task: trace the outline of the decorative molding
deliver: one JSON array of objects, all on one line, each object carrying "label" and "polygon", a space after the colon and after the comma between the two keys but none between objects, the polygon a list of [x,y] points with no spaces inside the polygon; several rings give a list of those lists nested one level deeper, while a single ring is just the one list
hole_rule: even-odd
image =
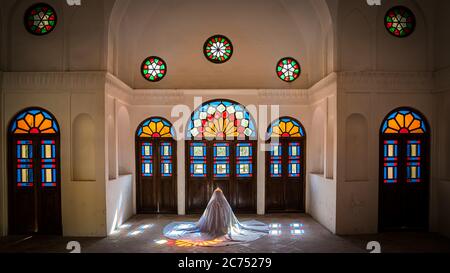
[{"label": "decorative molding", "polygon": [[106,72],[98,71],[92,72],[7,72],[3,73],[3,80],[2,87],[6,92],[11,91],[42,91],[42,90],[59,92],[64,91],[91,91],[104,90],[105,86],[105,78]]},{"label": "decorative molding", "polygon": [[357,92],[421,92],[432,92],[434,89],[434,76],[432,72],[338,72],[338,88],[348,92],[356,91]]},{"label": "decorative molding", "polygon": [[312,104],[324,99],[326,97],[335,94],[337,91],[337,74],[335,73],[331,73],[323,79],[314,85],[308,90],[310,103]]},{"label": "decorative molding", "polygon": [[435,72],[435,92],[439,93],[442,92],[449,92],[450,90],[450,67],[447,68],[443,69],[442,69]]}]

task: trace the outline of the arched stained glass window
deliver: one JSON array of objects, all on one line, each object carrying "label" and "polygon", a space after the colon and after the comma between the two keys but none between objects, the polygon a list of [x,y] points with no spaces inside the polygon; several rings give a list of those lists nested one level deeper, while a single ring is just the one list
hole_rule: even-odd
[{"label": "arched stained glass window", "polygon": [[390,9],[387,13],[385,17],[385,26],[389,33],[396,37],[403,38],[401,37],[406,37],[413,33],[416,25],[416,20],[415,16],[411,10],[403,6],[397,6]]},{"label": "arched stained glass window", "polygon": [[427,132],[426,125],[421,115],[409,109],[400,109],[390,114],[383,124],[382,131],[383,134],[423,134]]},{"label": "arched stained glass window", "polygon": [[28,31],[32,34],[37,35],[44,35],[49,33],[53,31],[56,26],[57,22],[57,16],[55,11],[50,5],[43,3],[39,3],[32,6],[26,11],[24,19],[25,21],[25,26]]},{"label": "arched stained glass window", "polygon": [[299,78],[299,77],[301,73],[301,67],[299,62],[293,58],[289,57],[288,57],[281,59],[277,64],[276,70],[278,77],[282,80],[286,82],[292,82]]},{"label": "arched stained glass window", "polygon": [[55,134],[59,132],[58,126],[52,115],[44,110],[40,109],[29,109],[19,114],[12,123],[10,129],[12,134]]},{"label": "arched stained glass window", "polygon": [[157,82],[162,80],[165,76],[167,73],[167,64],[162,58],[154,56],[153,56],[146,58],[143,62],[141,66],[141,72],[144,78],[149,81],[153,82]]},{"label": "arched stained glass window", "polygon": [[256,138],[256,128],[253,120],[250,114],[245,107],[235,102],[228,100],[214,100],[204,104],[192,114],[191,120],[188,126],[188,139],[214,139],[218,140],[222,139],[237,139]]},{"label": "arched stained glass window", "polygon": [[268,129],[268,141],[269,149],[266,153],[266,208],[268,212],[295,211],[303,212],[305,207],[304,191],[305,189],[305,180],[306,136],[304,128],[299,121],[291,117],[281,117],[273,122]]},{"label": "arched stained glass window", "polygon": [[211,37],[205,42],[204,47],[204,54],[206,58],[210,61],[214,63],[224,63],[228,61],[231,57],[233,53],[233,46],[230,40],[226,37],[222,35],[216,35]]},{"label": "arched stained glass window", "polygon": [[269,128],[268,132],[270,137],[274,138],[287,137],[303,137],[304,135],[304,131],[302,127],[298,121],[292,118],[288,117],[283,117],[272,123],[272,124]]},{"label": "arched stained glass window", "polygon": [[154,117],[149,119],[148,119],[142,123],[138,129],[137,134],[138,137],[143,138],[174,138],[175,135],[173,127],[171,123],[167,120],[163,118]]}]

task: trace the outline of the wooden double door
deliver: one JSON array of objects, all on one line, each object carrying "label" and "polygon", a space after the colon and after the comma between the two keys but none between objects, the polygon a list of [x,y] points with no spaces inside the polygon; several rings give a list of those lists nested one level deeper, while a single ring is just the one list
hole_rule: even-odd
[{"label": "wooden double door", "polygon": [[168,214],[173,213],[177,213],[177,187],[176,142],[172,139],[147,139],[139,138],[136,140],[137,184],[137,213],[143,214],[162,213]]},{"label": "wooden double door", "polygon": [[238,213],[256,213],[256,180],[257,172],[256,168],[257,148],[257,141],[186,141],[186,186],[187,190],[186,205],[188,213],[202,213],[206,207],[215,189],[219,187],[223,190],[224,194],[234,211]]},{"label": "wooden double door", "polygon": [[59,136],[40,137],[42,135],[27,135],[22,137],[18,136],[11,137],[9,141],[9,180],[9,234],[17,235],[43,234],[48,235],[62,235],[61,194],[60,158],[59,145]]},{"label": "wooden double door", "polygon": [[276,142],[268,143],[269,151],[266,152],[266,212],[270,213],[283,212],[305,212],[305,138],[289,138],[287,139],[281,138]]},{"label": "wooden double door", "polygon": [[380,171],[379,216],[379,231],[408,229],[411,230],[428,230],[429,222],[429,142],[427,135],[422,135],[407,134],[401,135],[382,136],[380,146]]}]

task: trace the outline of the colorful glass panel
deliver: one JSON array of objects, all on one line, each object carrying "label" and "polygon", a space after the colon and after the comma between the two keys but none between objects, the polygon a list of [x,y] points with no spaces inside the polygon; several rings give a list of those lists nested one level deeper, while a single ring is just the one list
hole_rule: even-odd
[{"label": "colorful glass panel", "polygon": [[161,171],[160,169],[161,176],[166,177],[171,177],[173,173],[173,157],[172,159],[173,154],[172,149],[173,151],[173,144],[169,142],[162,142],[160,145],[160,165]]},{"label": "colorful glass panel", "polygon": [[173,138],[175,135],[174,130],[172,124],[168,121],[164,119],[160,118],[150,118],[142,123],[137,132],[137,136],[141,138]]},{"label": "colorful glass panel", "polygon": [[43,35],[48,34],[54,30],[56,26],[57,22],[57,15],[54,9],[50,5],[43,3],[39,3],[32,6],[26,11],[25,16],[25,26],[28,31],[32,34],[37,35]]},{"label": "colorful glass panel", "polygon": [[224,63],[228,61],[231,57],[233,53],[233,46],[230,40],[226,37],[222,35],[216,35],[211,37],[205,42],[204,47],[204,54],[206,58],[210,61],[214,63]]},{"label": "colorful glass panel", "polygon": [[387,13],[385,17],[385,26],[389,33],[396,37],[403,38],[401,37],[406,37],[412,34],[415,28],[416,24],[416,20],[415,16],[411,10],[403,6],[397,6],[390,9]]},{"label": "colorful glass panel", "polygon": [[14,134],[55,134],[59,132],[59,129],[57,124],[53,117],[47,112],[43,110],[37,109],[30,109],[18,115],[11,125],[11,132]]},{"label": "colorful glass panel", "polygon": [[256,138],[256,130],[255,125],[249,112],[241,105],[230,101],[222,100],[218,100],[206,103],[193,113],[191,120],[188,126],[188,138],[215,140],[234,139]]},{"label": "colorful glass panel", "polygon": [[396,140],[388,140],[384,141],[384,167],[383,171],[384,179],[384,183],[397,183],[398,181],[398,167],[399,157],[398,159],[399,153],[399,142]]},{"label": "colorful glass panel", "polygon": [[288,173],[289,177],[300,177],[301,173],[301,147],[300,143],[296,142],[292,142],[294,143],[289,143],[289,148],[288,146],[289,151],[288,164]]},{"label": "colorful glass panel", "polygon": [[146,58],[143,62],[141,66],[141,71],[144,78],[149,81],[153,82],[157,82],[163,79],[167,73],[167,64],[162,58],[154,56],[150,57]]},{"label": "colorful glass panel", "polygon": [[145,142],[141,144],[141,175],[144,177],[152,177],[153,175],[153,143],[149,142]]},{"label": "colorful glass panel", "polygon": [[33,171],[34,167],[33,156],[33,141],[29,140],[21,140],[17,141],[16,148],[17,168],[17,172],[16,179],[17,187],[23,188],[28,187],[34,187],[34,178]]},{"label": "colorful glass panel", "polygon": [[204,143],[191,143],[190,146],[190,173],[191,177],[206,177],[207,175],[206,153],[206,144]]},{"label": "colorful glass panel", "polygon": [[270,173],[271,177],[282,177],[282,157],[283,153],[282,146],[280,143],[273,143],[271,144],[270,155]]},{"label": "colorful glass panel", "polygon": [[422,161],[422,141],[418,140],[408,140],[407,143],[407,180],[405,180],[409,183],[417,183],[422,182],[422,169],[421,165]]},{"label": "colorful glass panel", "polygon": [[382,134],[423,134],[427,132],[427,128],[423,119],[420,115],[410,110],[400,110],[391,114],[384,122],[382,128]]},{"label": "colorful glass panel", "polygon": [[305,136],[303,128],[300,124],[299,122],[292,118],[287,117],[283,117],[272,123],[271,127],[270,127],[268,132],[270,137],[275,138],[280,138],[299,137],[303,137]]},{"label": "colorful glass panel", "polygon": [[230,144],[228,143],[215,143],[213,147],[213,156],[214,160],[213,169],[214,177],[219,178],[230,177]]},{"label": "colorful glass panel", "polygon": [[282,80],[286,82],[292,82],[299,78],[299,77],[301,73],[301,68],[300,63],[296,60],[290,57],[288,57],[281,59],[277,64],[276,72],[277,72],[278,77]]},{"label": "colorful glass panel", "polygon": [[236,176],[242,178],[246,178],[253,177],[253,144],[251,143],[238,143],[236,146]]},{"label": "colorful glass panel", "polygon": [[57,187],[57,177],[56,146],[56,142],[53,140],[42,140],[41,143],[41,151],[40,155],[41,165],[41,185],[44,187]]}]

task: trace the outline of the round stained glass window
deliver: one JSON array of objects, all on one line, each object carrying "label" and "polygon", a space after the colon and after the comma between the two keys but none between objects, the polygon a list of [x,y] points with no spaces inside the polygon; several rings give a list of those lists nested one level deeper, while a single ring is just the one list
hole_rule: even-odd
[{"label": "round stained glass window", "polygon": [[389,33],[396,37],[400,38],[409,36],[414,31],[416,23],[415,15],[413,14],[411,10],[403,6],[398,6],[390,9],[387,13],[385,17],[385,26]]},{"label": "round stained glass window", "polygon": [[287,57],[282,59],[278,62],[276,70],[278,77],[282,80],[286,82],[292,82],[299,78],[299,77],[301,73],[301,67],[299,62],[294,59],[290,57]]},{"label": "round stained glass window", "polygon": [[164,60],[159,57],[153,56],[146,58],[142,64],[141,69],[142,74],[147,81],[156,82],[162,80],[167,73],[167,66]]},{"label": "round stained glass window", "polygon": [[224,63],[228,61],[231,57],[233,53],[233,46],[230,40],[226,37],[222,35],[216,35],[211,37],[205,42],[204,47],[204,53],[206,58],[210,61],[214,63]]},{"label": "round stained glass window", "polygon": [[50,5],[43,3],[39,3],[32,6],[26,11],[25,16],[25,26],[27,30],[31,33],[35,35],[45,35],[51,32],[55,29],[57,22],[57,16],[55,11]]}]

